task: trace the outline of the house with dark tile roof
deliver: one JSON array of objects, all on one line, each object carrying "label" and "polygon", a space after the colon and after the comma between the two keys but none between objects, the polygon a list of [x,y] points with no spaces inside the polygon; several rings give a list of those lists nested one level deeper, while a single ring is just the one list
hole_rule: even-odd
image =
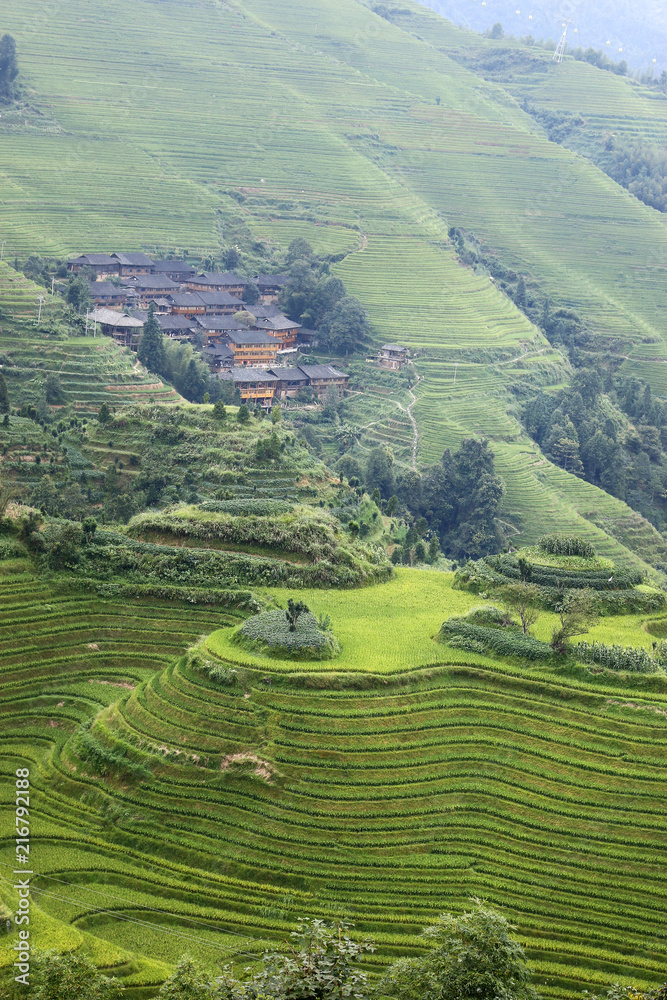
[{"label": "house with dark tile roof", "polygon": [[276,376],[263,368],[241,367],[235,367],[228,371],[222,371],[219,376],[222,380],[233,382],[235,388],[240,390],[241,397],[244,402],[251,401],[269,408],[273,401],[277,380]]}]

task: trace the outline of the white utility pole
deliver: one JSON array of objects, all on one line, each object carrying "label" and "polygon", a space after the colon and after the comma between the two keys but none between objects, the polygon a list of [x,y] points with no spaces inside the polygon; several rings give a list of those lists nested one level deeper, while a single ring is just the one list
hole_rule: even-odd
[{"label": "white utility pole", "polygon": [[455,363],[454,383],[455,385],[456,381],[457,375],[458,363]]},{"label": "white utility pole", "polygon": [[1,263],[4,257],[4,248],[6,241],[3,240],[1,245],[0,252],[0,261]]},{"label": "white utility pole", "polygon": [[41,317],[42,305],[45,300],[44,296],[40,296],[39,299],[39,306],[38,323],[42,322],[41,321]]},{"label": "white utility pole", "polygon": [[89,315],[89,311],[87,308],[86,317],[86,329],[85,334],[87,337],[88,333]]},{"label": "white utility pole", "polygon": [[55,276],[53,276],[52,279],[51,293],[52,297],[54,295],[55,283]]}]

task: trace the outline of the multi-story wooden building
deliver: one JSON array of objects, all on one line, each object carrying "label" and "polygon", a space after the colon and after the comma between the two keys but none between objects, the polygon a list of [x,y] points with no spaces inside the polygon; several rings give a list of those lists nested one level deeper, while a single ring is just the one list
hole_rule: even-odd
[{"label": "multi-story wooden building", "polygon": [[389,344],[383,345],[378,355],[378,364],[380,367],[392,370],[398,370],[404,366],[409,359],[409,353],[407,348],[401,345]]},{"label": "multi-story wooden building", "polygon": [[96,306],[103,306],[111,308],[123,307],[128,301],[137,302],[137,297],[136,292],[124,286],[108,281],[89,281],[89,288],[91,297]]},{"label": "multi-story wooden building", "polygon": [[93,333],[99,327],[104,335],[110,336],[120,344],[137,350],[144,324],[142,320],[129,314],[105,308],[98,308],[91,312],[88,319],[93,325]]},{"label": "multi-story wooden building", "polygon": [[276,316],[265,319],[257,319],[255,325],[259,329],[265,332],[279,342],[281,349],[288,349],[295,346],[298,332],[302,327],[297,323],[280,314]]},{"label": "multi-story wooden building", "polygon": [[233,382],[235,388],[239,389],[243,402],[251,401],[269,408],[273,402],[277,380],[276,376],[264,369],[245,367],[240,368],[235,367],[228,371],[222,371],[219,376],[223,380]]},{"label": "multi-story wooden building", "polygon": [[67,268],[70,273],[77,274],[85,270],[92,270],[99,280],[112,276],[118,276],[120,273],[120,265],[117,259],[107,254],[85,254],[68,261]]},{"label": "multi-story wooden building", "polygon": [[187,279],[187,287],[193,291],[224,292],[240,298],[248,285],[248,281],[232,272],[200,272]]},{"label": "multi-story wooden building", "polygon": [[255,282],[259,290],[261,301],[265,303],[276,303],[289,278],[288,274],[265,275],[261,274],[256,277]]},{"label": "multi-story wooden building", "polygon": [[276,396],[282,398],[292,398],[296,396],[299,390],[307,387],[309,381],[307,376],[299,367],[274,367],[269,370],[271,374],[275,375],[278,380],[276,384],[275,391]]},{"label": "multi-story wooden building", "polygon": [[339,396],[343,395],[346,389],[349,379],[349,375],[342,373],[330,365],[300,365],[299,368],[308,377],[308,382],[314,393],[321,399],[325,397],[327,390],[331,387],[335,388]]},{"label": "multi-story wooden building", "polygon": [[229,333],[226,338],[234,354],[234,364],[238,367],[251,366],[257,368],[268,368],[275,365],[279,348],[279,342],[262,331],[247,330]]},{"label": "multi-story wooden building", "polygon": [[164,274],[175,282],[184,283],[196,275],[196,269],[184,261],[175,259],[166,259],[153,261],[152,273],[159,274]]},{"label": "multi-story wooden building", "polygon": [[170,302],[172,315],[179,315],[186,316],[190,318],[200,315],[205,315],[206,309],[204,301],[198,294],[191,292],[181,292],[168,295],[168,301]]},{"label": "multi-story wooden building", "polygon": [[147,307],[152,299],[165,298],[171,294],[179,292],[181,288],[180,283],[175,282],[165,275],[161,274],[140,274],[121,279],[121,285],[136,292],[137,298],[141,307]]},{"label": "multi-story wooden building", "polygon": [[127,276],[143,274],[150,274],[153,269],[154,261],[143,253],[114,253],[110,256],[117,261],[119,266],[118,273],[122,276]]}]

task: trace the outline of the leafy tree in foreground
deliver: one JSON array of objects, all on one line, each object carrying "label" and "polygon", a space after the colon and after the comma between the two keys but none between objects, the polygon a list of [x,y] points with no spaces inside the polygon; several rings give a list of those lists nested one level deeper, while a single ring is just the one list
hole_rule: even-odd
[{"label": "leafy tree in foreground", "polygon": [[31,995],[34,1000],[119,1000],[121,993],[117,982],[98,973],[94,965],[84,956],[70,953],[61,955],[50,952],[35,957],[32,964],[34,983]]},{"label": "leafy tree in foreground", "polygon": [[247,423],[250,419],[250,412],[247,404],[244,403],[239,406],[237,414],[237,419],[239,423],[243,424]]},{"label": "leafy tree in foreground", "polygon": [[551,644],[553,649],[562,653],[566,652],[569,639],[581,635],[586,634],[599,618],[598,600],[594,591],[589,588],[567,592],[555,609],[561,624],[555,628],[552,637]]},{"label": "leafy tree in foreground", "polygon": [[355,297],[347,296],[337,302],[333,309],[324,318],[320,327],[322,343],[335,353],[347,355],[362,347],[369,337],[370,329],[366,312],[360,302]]},{"label": "leafy tree in foreground", "polygon": [[402,959],[395,963],[381,980],[378,993],[400,1000],[537,1000],[537,994],[529,982],[530,975],[524,950],[510,935],[514,929],[502,914],[475,899],[473,909],[458,916],[449,913],[441,915],[436,924],[426,929],[423,935],[434,944],[429,953],[419,958]]},{"label": "leafy tree in foreground", "polygon": [[157,320],[155,306],[151,302],[148,318],[143,327],[143,331],[137,353],[138,358],[145,366],[149,370],[156,373],[161,373],[165,360],[165,354],[162,333]]},{"label": "leafy tree in foreground", "polygon": [[499,596],[506,609],[511,613],[518,614],[524,635],[529,634],[530,627],[536,623],[539,617],[539,609],[538,605],[540,594],[539,588],[536,584],[524,583],[517,583],[508,586],[502,590]]},{"label": "leafy tree in foreground", "polygon": [[213,1000],[220,995],[217,988],[210,980],[206,973],[195,964],[187,954],[179,962],[174,973],[164,983],[157,995],[157,1000]]},{"label": "leafy tree in foreground", "polygon": [[221,1000],[259,1000],[264,997],[276,1000],[363,1000],[369,993],[366,975],[354,967],[364,953],[374,951],[374,945],[368,940],[357,942],[347,934],[352,925],[342,921],[330,926],[320,919],[302,920],[296,932],[291,933],[292,945],[289,954],[266,954],[263,959],[263,969],[247,981],[241,982],[226,974],[219,981]]},{"label": "leafy tree in foreground", "polygon": [[0,40],[0,99],[9,100],[15,96],[15,88],[14,84],[19,72],[15,40],[11,35],[5,34]]},{"label": "leafy tree in foreground", "polygon": [[667,1000],[667,983],[662,986],[645,992],[634,986],[630,987],[614,984],[607,992],[604,998],[593,995],[585,990],[583,995],[589,1000]]},{"label": "leafy tree in foreground", "polygon": [[215,420],[221,421],[225,421],[227,417],[227,410],[225,405],[222,399],[218,399],[214,405],[213,410],[213,416]]}]

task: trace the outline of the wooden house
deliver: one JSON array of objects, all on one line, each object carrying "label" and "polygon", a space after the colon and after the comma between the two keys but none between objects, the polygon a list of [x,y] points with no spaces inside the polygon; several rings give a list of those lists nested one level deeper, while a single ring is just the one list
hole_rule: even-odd
[{"label": "wooden house", "polygon": [[298,367],[274,367],[269,369],[270,373],[275,375],[278,380],[275,387],[275,393],[278,398],[292,398],[297,395],[299,390],[308,386],[309,382],[307,375]]},{"label": "wooden house", "polygon": [[262,319],[257,319],[255,325],[257,328],[262,330],[275,339],[278,340],[282,349],[289,349],[295,346],[298,332],[301,328],[299,324],[289,319],[281,314],[272,318]]},{"label": "wooden house", "polygon": [[278,380],[276,376],[264,369],[248,367],[235,367],[228,371],[222,371],[219,376],[223,380],[233,382],[235,388],[239,389],[243,402],[251,401],[262,405],[268,408],[272,404],[275,392],[275,387]]},{"label": "wooden house", "polygon": [[202,291],[195,293],[203,302],[205,306],[205,313],[208,315],[232,315],[237,312],[245,310],[245,303],[240,299],[226,292],[220,291]]},{"label": "wooden house", "polygon": [[308,377],[308,383],[315,394],[322,400],[325,396],[328,390],[332,385],[340,396],[344,395],[349,379],[349,375],[340,372],[331,365],[300,365],[300,370]]},{"label": "wooden house", "polygon": [[234,353],[234,363],[236,367],[250,366],[258,368],[268,368],[276,364],[278,350],[280,345],[276,340],[262,331],[244,330],[246,331],[231,332],[226,336],[230,347]]},{"label": "wooden house", "polygon": [[123,307],[129,300],[136,302],[136,293],[132,290],[109,281],[90,281],[89,288],[91,297],[96,306],[103,306],[111,308]]},{"label": "wooden house", "polygon": [[182,340],[193,338],[199,328],[197,320],[180,315],[158,315],[157,320],[163,334],[173,339]]},{"label": "wooden house", "polygon": [[99,280],[112,276],[116,276],[120,274],[120,266],[118,261],[110,255],[104,254],[85,254],[68,261],[67,266],[68,273],[77,274],[87,269],[93,270]]},{"label": "wooden house", "polygon": [[152,273],[157,274],[163,274],[170,278],[174,281],[183,284],[196,275],[196,269],[182,260],[170,259],[153,261]]},{"label": "wooden house", "polygon": [[234,366],[234,353],[229,346],[222,344],[212,344],[203,348],[201,352],[204,359],[209,366],[212,372],[227,370],[231,371]]},{"label": "wooden house", "polygon": [[150,274],[153,268],[153,260],[143,253],[130,253],[124,254],[118,253],[114,253],[110,256],[118,262],[119,269],[118,273],[122,276],[127,276],[145,274]]},{"label": "wooden house", "polygon": [[180,291],[181,285],[171,280],[168,276],[160,274],[144,274],[127,277],[120,280],[123,287],[135,290],[139,303],[143,307],[147,307],[152,299],[166,299],[168,295]]},{"label": "wooden house", "polygon": [[255,282],[259,290],[261,303],[276,303],[289,278],[288,274],[265,275],[261,274],[256,277]]},{"label": "wooden house", "polygon": [[187,279],[187,287],[193,291],[222,292],[241,298],[243,292],[248,285],[247,279],[241,277],[231,272],[201,272]]},{"label": "wooden house", "polygon": [[191,292],[181,292],[179,293],[169,294],[167,297],[171,307],[171,314],[186,316],[190,318],[200,315],[203,316],[207,310],[204,301],[198,294]]},{"label": "wooden house", "polygon": [[99,325],[103,334],[111,337],[123,346],[127,346],[135,350],[137,349],[144,324],[142,320],[127,313],[104,308],[99,308],[92,311],[87,319],[93,323],[93,333]]},{"label": "wooden house", "polygon": [[409,353],[407,348],[401,345],[389,344],[383,345],[378,355],[378,365],[383,368],[393,370],[398,370],[404,366],[409,359]]}]

